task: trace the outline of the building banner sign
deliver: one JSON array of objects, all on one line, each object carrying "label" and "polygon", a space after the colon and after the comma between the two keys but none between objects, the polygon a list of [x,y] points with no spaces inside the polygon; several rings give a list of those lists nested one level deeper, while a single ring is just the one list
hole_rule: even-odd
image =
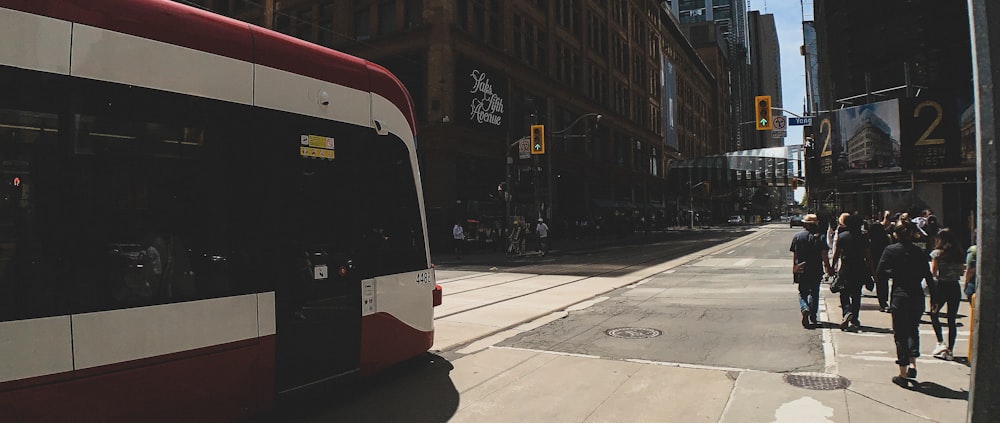
[{"label": "building banner sign", "polygon": [[466,60],[459,60],[457,67],[456,80],[456,88],[458,122],[474,127],[485,129],[506,129],[507,121],[506,116],[506,102],[508,97],[506,79],[506,75],[485,66]]},{"label": "building banner sign", "polygon": [[842,175],[844,176],[896,172],[902,170],[900,158],[901,150],[900,140],[902,135],[900,127],[898,100],[891,100],[842,109],[820,115],[813,121],[815,133],[813,143],[821,176]]},{"label": "building banner sign", "polygon": [[969,153],[963,138],[965,131],[960,130],[959,117],[954,108],[947,102],[932,97],[896,99],[842,109],[820,115],[813,119],[813,146],[815,153],[816,167],[821,177],[836,175],[847,176],[960,166],[968,162]]},{"label": "building banner sign", "polygon": [[932,98],[912,98],[901,100],[900,115],[901,126],[903,135],[901,139],[903,167],[907,169],[926,169],[958,166],[962,159],[962,143],[958,115],[948,102]]},{"label": "building banner sign", "polygon": [[672,64],[666,55],[662,55],[662,72],[661,76],[662,90],[662,97],[661,118],[663,123],[664,142],[666,146],[675,150],[679,149],[679,143],[676,131],[676,109],[677,105],[676,92],[676,72]]}]

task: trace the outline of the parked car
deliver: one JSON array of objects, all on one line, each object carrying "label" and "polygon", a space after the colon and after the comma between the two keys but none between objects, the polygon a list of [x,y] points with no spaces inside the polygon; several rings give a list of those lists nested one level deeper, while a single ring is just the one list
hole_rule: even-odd
[{"label": "parked car", "polygon": [[745,223],[744,219],[742,215],[733,215],[728,219],[728,223],[731,225],[741,225]]},{"label": "parked car", "polygon": [[801,215],[794,215],[790,217],[789,222],[790,227],[799,226],[803,226],[802,222],[803,216]]}]

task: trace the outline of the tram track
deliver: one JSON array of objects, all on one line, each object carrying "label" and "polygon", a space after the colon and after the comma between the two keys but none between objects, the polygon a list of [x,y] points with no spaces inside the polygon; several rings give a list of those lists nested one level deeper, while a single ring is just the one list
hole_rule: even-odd
[{"label": "tram track", "polygon": [[[459,310],[435,316],[435,321],[502,304],[594,278],[612,276],[630,269],[644,267],[652,263],[672,260],[707,248],[705,242],[711,242],[709,248],[732,241],[732,239],[720,239],[716,238],[709,240],[699,239],[683,240],[681,245],[675,246],[669,246],[665,245],[679,242],[675,240],[643,245],[633,245],[612,247],[607,249],[589,251],[585,254],[575,254],[576,257],[586,257],[596,251],[602,251],[602,261],[615,261],[624,258],[632,258],[636,257],[630,250],[641,248],[661,247],[652,249],[654,253],[639,260],[621,264],[611,269],[606,269],[586,275],[582,275],[577,278],[495,300],[476,304]],[[498,287],[553,276],[565,276],[568,269],[579,269],[595,266],[593,262],[585,262],[546,271],[532,273],[528,276],[477,288],[468,289],[445,295],[445,302],[450,295],[457,295],[470,292],[494,289]],[[483,273],[485,274],[469,277],[463,277],[447,280],[444,284],[469,280],[487,276],[497,273]],[[604,254],[609,250],[618,250],[610,257]],[[535,268],[549,266],[541,263],[529,266]]]}]

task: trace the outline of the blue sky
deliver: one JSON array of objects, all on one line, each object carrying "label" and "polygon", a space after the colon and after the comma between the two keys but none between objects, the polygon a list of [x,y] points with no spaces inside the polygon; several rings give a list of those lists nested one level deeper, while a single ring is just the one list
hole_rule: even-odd
[{"label": "blue sky", "polygon": [[[801,115],[805,96],[805,73],[803,57],[799,54],[799,48],[802,44],[802,8],[800,0],[748,0],[748,11],[757,10],[764,14],[773,14],[779,40],[782,86],[783,108],[797,114]],[[802,126],[789,126],[785,140],[786,145],[801,143],[802,135]],[[806,11],[807,16],[812,16],[812,11]],[[811,7],[813,1],[805,1]]]}]

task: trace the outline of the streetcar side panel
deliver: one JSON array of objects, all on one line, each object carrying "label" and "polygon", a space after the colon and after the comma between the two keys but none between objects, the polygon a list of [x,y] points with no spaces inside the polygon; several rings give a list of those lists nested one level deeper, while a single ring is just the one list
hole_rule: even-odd
[{"label": "streetcar side panel", "polygon": [[[341,364],[327,369],[333,377],[358,370],[365,375],[426,351],[432,346],[434,276],[430,263],[411,100],[398,80],[378,65],[166,0],[31,1],[0,0],[0,34],[6,41],[0,51],[0,128],[0,248],[0,409],[11,410],[15,419],[149,420],[230,419],[269,409],[280,384],[282,336],[298,332],[298,349],[327,346]],[[288,326],[296,311],[318,309],[324,309],[325,327]],[[297,289],[307,285],[322,297],[313,305],[292,301]],[[303,150],[310,142],[328,138],[336,148]],[[295,272],[303,253],[310,256],[308,276]],[[284,379],[286,389],[311,384],[309,379]],[[289,195],[298,195],[299,209],[285,208]],[[320,173],[333,183],[310,184]]]}]

